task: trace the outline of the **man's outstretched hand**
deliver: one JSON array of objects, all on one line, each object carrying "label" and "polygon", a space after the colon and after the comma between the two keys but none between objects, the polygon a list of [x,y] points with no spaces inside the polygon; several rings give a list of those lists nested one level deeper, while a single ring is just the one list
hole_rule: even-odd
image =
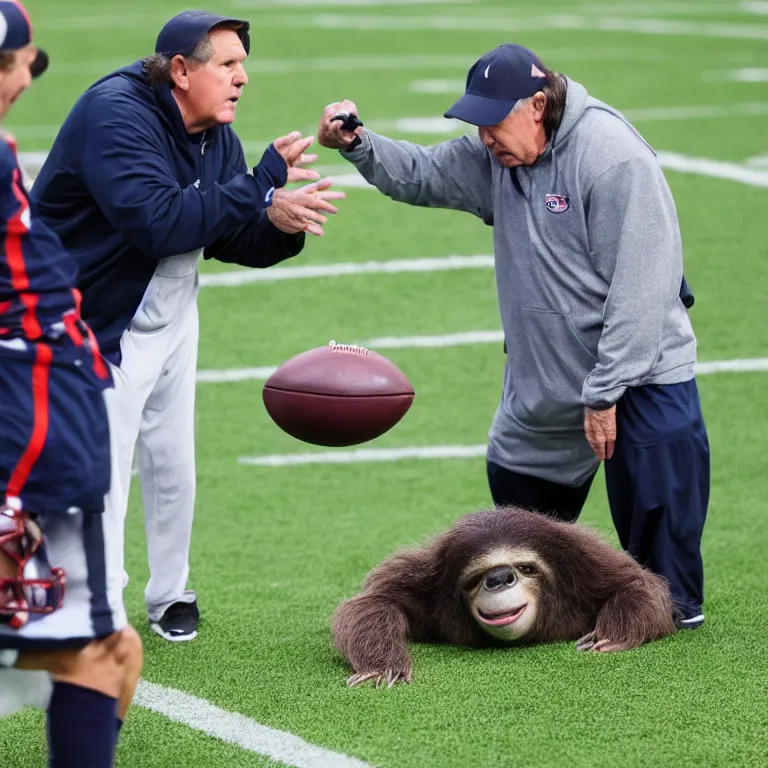
[{"label": "man's outstretched hand", "polygon": [[273,225],[282,231],[291,234],[304,232],[318,236],[324,235],[323,225],[327,222],[326,214],[336,215],[339,211],[330,201],[346,198],[345,192],[330,190],[332,179],[323,179],[314,183],[292,190],[282,188],[275,190],[271,204],[266,212]]},{"label": "man's outstretched hand", "polygon": [[284,159],[288,167],[288,183],[303,181],[318,181],[321,177],[317,171],[304,167],[313,163],[318,159],[318,154],[306,154],[306,150],[315,142],[315,136],[303,137],[298,130],[273,141],[273,146]]},{"label": "man's outstretched hand", "polygon": [[345,115],[352,114],[358,115],[357,106],[349,100],[338,101],[325,107],[318,126],[318,140],[321,146],[332,149],[346,149],[357,137],[362,136],[364,129],[361,125],[353,131],[346,131],[341,129],[342,121],[332,119],[341,113]]}]

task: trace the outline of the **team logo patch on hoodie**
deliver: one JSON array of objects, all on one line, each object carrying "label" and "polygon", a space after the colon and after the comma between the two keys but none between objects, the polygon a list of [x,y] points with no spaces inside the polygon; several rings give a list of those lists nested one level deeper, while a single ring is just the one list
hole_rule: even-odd
[{"label": "team logo patch on hoodie", "polygon": [[545,198],[545,204],[548,210],[553,213],[560,213],[566,211],[569,206],[569,198],[565,196],[554,194],[547,194]]}]

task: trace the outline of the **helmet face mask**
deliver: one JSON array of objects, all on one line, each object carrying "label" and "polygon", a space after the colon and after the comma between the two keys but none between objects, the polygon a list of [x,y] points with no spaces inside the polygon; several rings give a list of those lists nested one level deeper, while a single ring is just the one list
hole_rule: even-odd
[{"label": "helmet face mask", "polygon": [[17,629],[27,623],[30,614],[49,614],[61,608],[66,590],[66,576],[63,569],[47,566],[49,573],[46,577],[26,577],[26,571],[42,564],[30,562],[36,554],[42,554],[43,542],[42,531],[35,521],[25,512],[8,507],[0,508],[0,620]]}]

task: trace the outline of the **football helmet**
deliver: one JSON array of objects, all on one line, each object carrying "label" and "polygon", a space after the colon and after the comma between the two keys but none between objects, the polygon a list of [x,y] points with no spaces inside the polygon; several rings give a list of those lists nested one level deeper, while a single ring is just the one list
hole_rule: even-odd
[{"label": "football helmet", "polygon": [[[30,614],[48,614],[61,608],[66,590],[66,576],[63,569],[50,567],[44,555],[43,534],[38,524],[24,511],[7,504],[0,506],[0,620],[17,630],[28,622]],[[37,577],[41,566],[50,572],[43,577]],[[30,578],[27,574],[27,570],[34,571]]]}]

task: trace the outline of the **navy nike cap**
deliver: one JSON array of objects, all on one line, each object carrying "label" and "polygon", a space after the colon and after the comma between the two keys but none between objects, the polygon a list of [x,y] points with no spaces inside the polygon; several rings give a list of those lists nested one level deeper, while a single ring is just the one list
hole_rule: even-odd
[{"label": "navy nike cap", "polygon": [[498,124],[506,117],[518,101],[532,96],[543,88],[546,77],[546,68],[533,52],[517,44],[503,44],[485,54],[473,64],[468,73],[464,95],[443,115],[448,118],[455,118],[474,125],[488,127]]},{"label": "navy nike cap", "polygon": [[[0,0],[0,52],[7,52],[16,51],[26,47],[32,43],[32,26],[28,13],[22,4],[13,0]],[[42,50],[38,48],[37,56],[30,66],[30,71],[33,78],[37,78],[48,68],[49,60],[48,55]]]},{"label": "navy nike cap", "polygon": [[236,30],[245,50],[246,54],[250,53],[249,21],[210,13],[206,11],[187,10],[176,15],[167,22],[159,34],[156,43],[155,52],[170,57],[177,55],[188,56],[206,35],[222,24],[229,23],[242,25],[240,29]]}]

